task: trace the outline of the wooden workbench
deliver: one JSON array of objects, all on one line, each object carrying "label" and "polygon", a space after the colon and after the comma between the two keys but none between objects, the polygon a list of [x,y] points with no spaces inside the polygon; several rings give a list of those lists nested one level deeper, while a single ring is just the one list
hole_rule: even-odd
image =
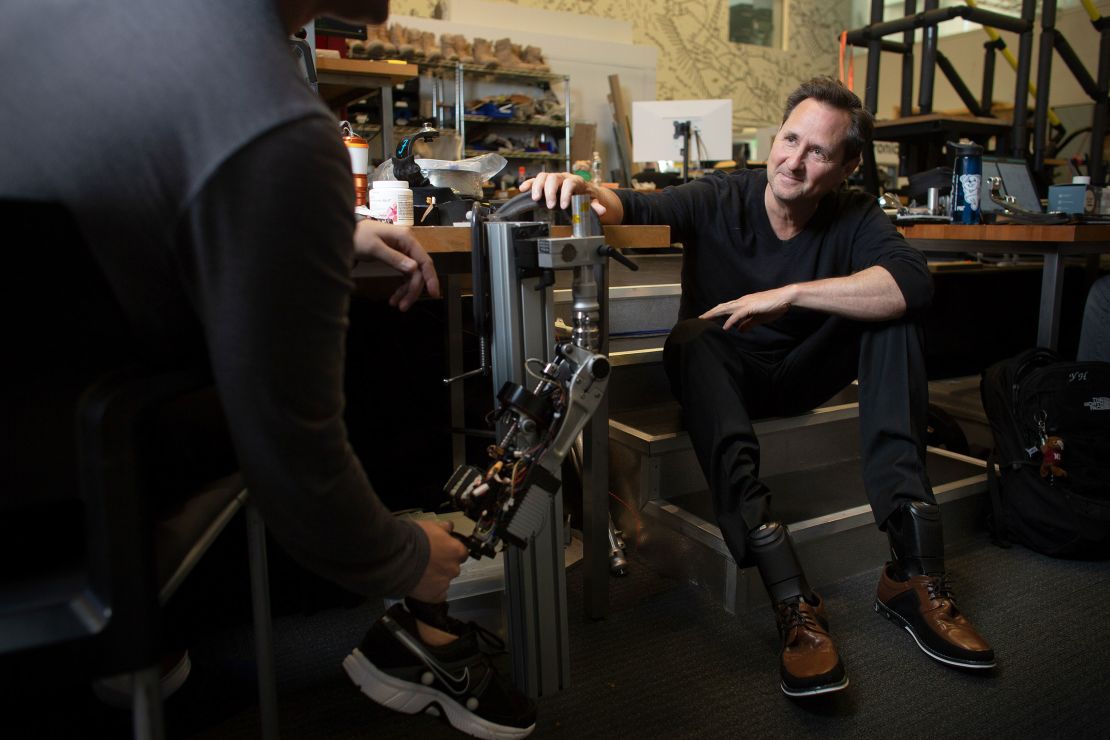
[{"label": "wooden workbench", "polygon": [[1033,254],[1042,256],[1042,281],[1037,338],[1038,346],[1057,348],[1064,270],[1064,258],[1071,256],[1089,256],[1110,253],[1110,224],[1073,224],[1051,225],[1003,224],[982,225],[917,224],[899,227],[899,231],[917,248],[925,252],[1003,254]]}]

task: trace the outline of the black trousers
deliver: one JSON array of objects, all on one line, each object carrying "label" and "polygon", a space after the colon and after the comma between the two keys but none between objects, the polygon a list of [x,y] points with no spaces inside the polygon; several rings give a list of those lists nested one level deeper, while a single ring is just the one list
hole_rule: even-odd
[{"label": "black trousers", "polygon": [[936,502],[924,468],[928,393],[921,326],[910,321],[857,322],[830,315],[819,330],[788,352],[768,353],[752,351],[714,321],[690,319],[679,322],[668,337],[663,360],[675,397],[680,401],[694,450],[712,491],[718,523],[729,548],[738,563],[744,563],[747,531],[774,518],[770,511],[770,490],[759,478],[760,448],[751,422],[755,418],[796,414],[817,407],[858,377],[864,486],[877,523],[883,529],[888,518],[903,502],[918,500]]}]

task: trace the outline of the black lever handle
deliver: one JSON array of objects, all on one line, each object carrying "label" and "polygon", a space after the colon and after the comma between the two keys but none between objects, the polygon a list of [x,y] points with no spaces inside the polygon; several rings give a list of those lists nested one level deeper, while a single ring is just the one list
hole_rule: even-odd
[{"label": "black lever handle", "polygon": [[616,260],[627,268],[633,271],[637,271],[640,267],[617,249],[608,245],[604,245],[598,248],[598,253],[602,256],[609,257]]}]

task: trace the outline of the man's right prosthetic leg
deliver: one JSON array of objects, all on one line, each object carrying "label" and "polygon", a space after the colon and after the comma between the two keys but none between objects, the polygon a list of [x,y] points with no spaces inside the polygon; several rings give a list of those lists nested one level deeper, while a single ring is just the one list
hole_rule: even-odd
[{"label": "man's right prosthetic leg", "polygon": [[828,632],[828,624],[822,600],[808,585],[785,526],[773,521],[748,532],[747,543],[771,600],[782,642],[780,658],[781,690],[789,696],[799,697],[831,692],[846,688],[848,681],[835,644]]},{"label": "man's right prosthetic leg", "polygon": [[881,575],[875,607],[876,612],[906,629],[925,653],[941,662],[966,668],[991,668],[995,663],[993,651],[958,608],[944,567],[942,526],[939,506],[934,503],[915,501],[902,505],[889,519],[886,526],[892,558]]}]

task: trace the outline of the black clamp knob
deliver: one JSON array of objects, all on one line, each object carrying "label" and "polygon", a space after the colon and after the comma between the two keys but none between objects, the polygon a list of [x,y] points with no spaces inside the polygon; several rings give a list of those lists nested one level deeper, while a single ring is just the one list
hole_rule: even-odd
[{"label": "black clamp knob", "polygon": [[627,268],[633,271],[638,271],[638,265],[624,255],[617,249],[608,245],[602,245],[598,250],[598,254],[602,256],[611,258],[622,264]]}]

